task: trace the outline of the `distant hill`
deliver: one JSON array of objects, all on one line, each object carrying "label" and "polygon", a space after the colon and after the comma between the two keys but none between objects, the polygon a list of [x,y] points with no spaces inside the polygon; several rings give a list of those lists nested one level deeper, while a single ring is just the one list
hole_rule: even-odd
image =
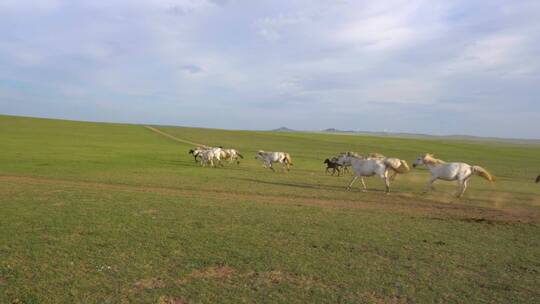
[{"label": "distant hill", "polygon": [[329,129],[322,130],[322,132],[339,133],[355,133],[355,131],[351,130],[341,130],[334,128],[327,128]]},{"label": "distant hill", "polygon": [[394,132],[385,132],[363,131],[344,130],[340,130],[335,128],[329,128],[321,131],[322,133],[328,133],[358,135],[387,136],[393,137],[414,138],[433,138],[444,139],[457,140],[480,141],[487,141],[504,142],[518,144],[540,144],[540,140],[536,139],[505,138],[491,137],[483,137],[468,135],[435,135],[416,133]]},{"label": "distant hill", "polygon": [[290,129],[284,126],[276,129],[274,129],[270,131],[283,132],[294,132],[297,130]]}]

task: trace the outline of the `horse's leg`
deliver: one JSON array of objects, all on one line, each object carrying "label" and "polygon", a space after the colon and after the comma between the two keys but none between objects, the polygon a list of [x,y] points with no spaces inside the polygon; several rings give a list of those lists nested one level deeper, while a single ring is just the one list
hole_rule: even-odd
[{"label": "horse's leg", "polygon": [[[349,184],[347,188],[347,190],[350,190],[353,184],[356,180],[358,177],[359,176],[354,175],[354,176]],[[363,183],[363,180],[362,181]]]},{"label": "horse's leg", "polygon": [[468,186],[468,183],[469,179],[467,179],[469,178],[465,179],[463,185],[462,192],[460,196],[461,197],[464,193]]},{"label": "horse's leg", "polygon": [[457,195],[458,198],[460,198],[464,193],[467,188],[468,184],[468,178],[465,179],[461,181],[458,181],[458,183],[460,187],[458,190],[459,191]]},{"label": "horse's leg", "polygon": [[457,182],[457,190],[456,194],[455,194],[458,199],[461,195],[463,187],[463,180],[458,179]]},{"label": "horse's leg", "polygon": [[396,177],[398,173],[396,171],[392,170],[392,173],[389,178],[391,181],[395,181],[394,180]]},{"label": "horse's leg", "polygon": [[367,189],[366,184],[363,178],[364,177],[360,177],[361,182],[363,187],[363,191],[362,189],[363,192],[367,192]]},{"label": "horse's leg", "polygon": [[336,171],[337,169],[338,177],[340,176],[340,171],[339,167],[335,167]]},{"label": "horse's leg", "polygon": [[269,163],[269,167],[274,173],[275,171],[275,169],[273,167],[272,162]]},{"label": "horse's leg", "polygon": [[388,194],[390,190],[389,183],[388,170],[386,170],[383,175],[382,178],[384,182],[385,186],[385,190],[386,194]]},{"label": "horse's leg", "polygon": [[433,176],[431,176],[431,177],[427,184],[427,188],[428,188],[426,192],[429,192],[431,190],[435,190],[435,188],[433,186],[434,181],[438,179],[437,177]]}]

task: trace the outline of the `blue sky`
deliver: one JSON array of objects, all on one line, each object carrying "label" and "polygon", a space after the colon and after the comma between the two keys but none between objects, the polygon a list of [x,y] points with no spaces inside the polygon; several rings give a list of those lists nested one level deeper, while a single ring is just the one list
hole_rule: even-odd
[{"label": "blue sky", "polygon": [[165,124],[236,129],[270,129],[282,126],[303,130],[318,130],[331,127],[343,129],[440,134],[467,134],[485,136],[540,138],[540,1],[322,1],[158,0],[154,1],[124,0],[115,1],[1,0],[0,8],[0,113],[7,114],[100,121]]}]

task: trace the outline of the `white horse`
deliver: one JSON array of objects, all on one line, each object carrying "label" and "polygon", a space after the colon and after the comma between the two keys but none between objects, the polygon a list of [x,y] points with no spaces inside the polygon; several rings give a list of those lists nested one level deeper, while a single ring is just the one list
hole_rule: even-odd
[{"label": "white horse", "polygon": [[208,164],[213,167],[215,166],[214,161],[216,161],[219,165],[223,166],[221,162],[222,159],[226,158],[226,153],[223,149],[219,148],[207,147],[199,147],[190,150],[189,153],[193,155],[196,162],[198,161],[202,166],[206,166]]},{"label": "white horse", "polygon": [[353,152],[341,152],[337,157],[333,158],[339,164],[346,168],[352,165],[349,158],[342,156],[349,156],[354,158],[363,159],[377,159],[386,160],[393,163],[391,174],[389,177],[390,181],[393,181],[397,175],[397,174],[402,173],[406,173],[410,171],[410,169],[406,161],[395,158],[387,158],[383,154],[377,153],[369,153],[367,157],[365,157],[357,153]]},{"label": "white horse", "polygon": [[354,152],[349,152],[342,152],[340,153],[336,156],[331,158],[332,161],[336,162],[343,167],[344,174],[349,172],[349,167],[351,167],[351,162],[345,158],[342,158],[342,156],[350,156],[358,158],[362,158],[364,157]]},{"label": "white horse", "polygon": [[216,155],[216,154],[213,149],[208,149],[200,152],[198,154],[200,157],[200,164],[204,167],[209,164],[210,164],[211,167],[214,167],[214,159],[219,159],[219,155]]},{"label": "white horse", "polygon": [[431,177],[427,184],[428,190],[434,190],[433,183],[438,179],[449,181],[457,180],[458,184],[457,198],[461,197],[467,188],[468,181],[473,174],[484,178],[491,182],[495,182],[495,177],[482,167],[474,165],[472,166],[465,163],[455,162],[447,163],[439,159],[434,158],[433,154],[425,154],[418,157],[413,164],[413,168],[420,165],[426,165],[431,173]]},{"label": "white horse", "polygon": [[355,156],[344,154],[339,157],[338,163],[350,163],[354,172],[354,176],[347,188],[348,191],[352,186],[356,179],[360,178],[363,186],[363,192],[367,191],[367,188],[363,178],[365,176],[373,176],[375,175],[384,180],[386,194],[390,191],[389,178],[388,174],[390,170],[401,173],[405,173],[409,171],[409,168],[406,161],[395,158],[382,158],[378,157],[374,158],[364,158],[360,156]]},{"label": "white horse", "polygon": [[238,163],[236,164],[240,164],[239,158],[243,160],[243,156],[237,150],[233,149],[223,149],[225,156],[223,159],[229,161],[229,163],[233,163],[235,161]]},{"label": "white horse", "polygon": [[268,168],[269,168],[273,171],[275,171],[272,165],[272,164],[277,162],[282,164],[282,170],[286,168],[288,170],[290,170],[290,166],[292,166],[292,160],[290,154],[283,152],[267,152],[260,150],[256,153],[255,159],[261,159],[259,160],[263,161],[263,167]]}]

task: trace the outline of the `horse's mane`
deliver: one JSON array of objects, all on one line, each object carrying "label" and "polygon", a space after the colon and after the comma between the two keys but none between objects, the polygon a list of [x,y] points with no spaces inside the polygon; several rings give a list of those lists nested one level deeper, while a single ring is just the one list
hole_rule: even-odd
[{"label": "horse's mane", "polygon": [[350,157],[352,157],[360,159],[364,159],[365,158],[361,155],[355,152],[347,151],[349,152],[342,152],[338,155],[344,155]]},{"label": "horse's mane", "polygon": [[374,152],[376,153],[370,153],[368,154],[368,158],[373,158],[380,159],[387,158],[382,154],[378,153]]},{"label": "horse's mane", "polygon": [[439,165],[437,164],[442,164],[446,163],[446,162],[440,159],[435,158],[433,154],[425,154],[423,158],[424,163],[428,164]]}]

